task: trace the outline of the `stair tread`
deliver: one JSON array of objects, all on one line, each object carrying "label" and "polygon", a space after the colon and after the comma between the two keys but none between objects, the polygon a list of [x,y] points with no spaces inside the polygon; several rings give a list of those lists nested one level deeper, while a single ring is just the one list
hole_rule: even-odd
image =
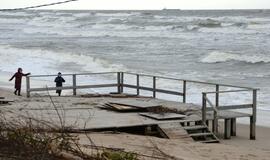
[{"label": "stair tread", "polygon": [[196,142],[205,143],[219,143],[219,140],[215,139],[211,140],[207,140],[199,141]]},{"label": "stair tread", "polygon": [[208,126],[200,125],[197,125],[193,126],[188,126],[182,127],[186,130],[193,130],[202,129],[206,129],[207,127]]},{"label": "stair tread", "polygon": [[212,133],[208,132],[206,133],[197,133],[189,134],[189,136],[193,137],[197,136],[201,136],[214,135]]}]

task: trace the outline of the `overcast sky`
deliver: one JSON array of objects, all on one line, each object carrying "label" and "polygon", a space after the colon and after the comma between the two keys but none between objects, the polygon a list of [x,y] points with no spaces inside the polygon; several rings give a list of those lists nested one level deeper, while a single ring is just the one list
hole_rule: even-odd
[{"label": "overcast sky", "polygon": [[[270,9],[270,0],[80,0],[76,2],[71,2],[68,4],[64,4],[51,7],[43,8],[46,9],[113,9],[117,10],[118,9],[161,9],[165,8],[182,9]],[[61,1],[65,0],[0,0],[0,9],[7,8],[11,8],[24,7],[32,5],[36,5]]]}]

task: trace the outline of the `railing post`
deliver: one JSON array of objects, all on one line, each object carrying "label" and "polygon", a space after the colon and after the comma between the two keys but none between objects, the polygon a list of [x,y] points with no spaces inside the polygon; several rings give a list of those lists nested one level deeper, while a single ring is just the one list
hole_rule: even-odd
[{"label": "railing post", "polygon": [[137,95],[140,95],[140,88],[139,90],[140,84],[140,79],[139,74],[136,75],[137,79]]},{"label": "railing post", "polygon": [[153,98],[156,98],[156,78],[157,77],[153,76]]},{"label": "railing post", "polygon": [[117,91],[120,95],[121,91],[121,72],[117,72]]},{"label": "railing post", "polygon": [[251,140],[255,140],[256,138],[256,118],[257,110],[256,112],[257,106],[257,91],[255,88],[253,91],[253,103],[252,112],[252,116],[250,118],[250,138]]},{"label": "railing post", "polygon": [[216,100],[216,107],[220,106],[219,105],[219,85],[217,83],[216,88],[216,98],[215,96]]},{"label": "railing post", "polygon": [[121,85],[120,89],[121,87],[120,93],[123,93],[124,89],[124,72],[121,72],[121,83],[120,87]]},{"label": "railing post", "polygon": [[183,83],[183,103],[186,103],[186,80],[184,80]]},{"label": "railing post", "polygon": [[[214,109],[213,113],[214,111],[213,118],[214,118],[212,124],[212,130],[214,133],[215,134],[219,133],[218,132],[218,122],[217,113]],[[219,86],[217,83],[216,88],[215,103],[217,109],[219,105]]]},{"label": "railing post", "polygon": [[206,121],[206,93],[202,93],[202,121],[205,125]]},{"label": "railing post", "polygon": [[26,76],[26,86],[27,98],[30,98],[30,77],[28,76]]},{"label": "railing post", "polygon": [[73,83],[73,95],[76,96],[77,95],[76,91],[77,85],[76,78],[76,74],[74,74],[72,75]]}]

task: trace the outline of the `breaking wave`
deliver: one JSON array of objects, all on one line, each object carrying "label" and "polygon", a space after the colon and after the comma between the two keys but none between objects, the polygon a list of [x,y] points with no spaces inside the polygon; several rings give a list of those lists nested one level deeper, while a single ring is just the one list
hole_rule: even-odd
[{"label": "breaking wave", "polygon": [[215,51],[210,53],[205,57],[200,60],[200,61],[204,63],[218,63],[232,61],[238,61],[255,64],[256,63],[269,63],[270,61],[270,57],[266,57],[265,55],[245,55],[229,53]]},{"label": "breaking wave", "polygon": [[25,68],[25,70],[29,70],[34,74],[40,74],[44,73],[49,74],[56,73],[60,69],[66,72],[93,72],[98,71],[102,72],[111,71],[119,71],[123,66],[115,64],[112,64],[104,60],[92,57],[84,54],[72,53],[67,53],[57,52],[40,49],[25,49],[10,47],[12,46],[0,45],[0,55],[1,59],[0,70],[8,72],[13,72],[16,68],[21,67]]}]

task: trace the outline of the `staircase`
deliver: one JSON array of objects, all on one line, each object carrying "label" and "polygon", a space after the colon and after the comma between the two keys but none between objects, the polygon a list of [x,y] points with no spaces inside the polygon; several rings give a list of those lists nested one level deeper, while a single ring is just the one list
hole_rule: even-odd
[{"label": "staircase", "polygon": [[179,123],[176,122],[172,123],[159,124],[157,128],[162,137],[172,139],[180,139],[186,141],[193,141],[205,143],[219,143],[219,139],[211,132],[207,126],[208,125],[203,124],[201,120],[197,120],[199,121],[190,121]]},{"label": "staircase", "polygon": [[195,141],[205,143],[219,143],[219,140],[214,133],[209,130],[208,126],[201,121],[202,120],[198,120],[196,121],[190,121],[182,123],[180,123],[183,128],[184,129],[185,129],[189,136]]}]

